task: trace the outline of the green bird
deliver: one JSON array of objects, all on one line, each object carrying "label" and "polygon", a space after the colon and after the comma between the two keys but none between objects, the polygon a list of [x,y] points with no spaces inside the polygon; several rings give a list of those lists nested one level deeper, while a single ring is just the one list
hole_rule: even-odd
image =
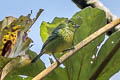
[{"label": "green bird", "polygon": [[57,62],[58,62],[58,61],[54,55],[55,53],[59,53],[64,51],[68,51],[66,50],[69,49],[73,46],[73,42],[74,34],[76,28],[80,26],[77,25],[72,23],[74,22],[68,20],[68,21],[65,22],[60,24],[54,31],[53,29],[53,31],[43,45],[42,50],[41,48],[40,54],[35,57],[32,61],[32,63],[36,61],[36,60],[40,58],[41,55],[45,53],[49,53],[53,55]]}]

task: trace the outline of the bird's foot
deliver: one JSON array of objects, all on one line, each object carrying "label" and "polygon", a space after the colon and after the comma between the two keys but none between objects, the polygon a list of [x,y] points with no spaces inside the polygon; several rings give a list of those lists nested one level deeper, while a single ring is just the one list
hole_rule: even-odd
[{"label": "bird's foot", "polygon": [[54,54],[52,54],[56,61],[59,66],[60,64],[59,59],[56,58]]}]

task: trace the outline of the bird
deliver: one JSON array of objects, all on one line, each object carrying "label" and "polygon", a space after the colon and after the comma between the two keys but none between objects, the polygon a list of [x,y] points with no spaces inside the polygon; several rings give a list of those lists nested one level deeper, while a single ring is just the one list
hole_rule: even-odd
[{"label": "bird", "polygon": [[70,49],[71,47],[72,49],[73,44],[74,34],[77,27],[78,29],[79,25],[75,24],[70,20],[67,20],[67,21],[60,24],[52,31],[48,38],[43,45],[41,50],[40,53],[30,62],[32,63],[36,62],[41,56],[42,55],[45,53],[52,54],[56,61],[59,63],[59,62],[55,56],[54,54],[66,51]]}]

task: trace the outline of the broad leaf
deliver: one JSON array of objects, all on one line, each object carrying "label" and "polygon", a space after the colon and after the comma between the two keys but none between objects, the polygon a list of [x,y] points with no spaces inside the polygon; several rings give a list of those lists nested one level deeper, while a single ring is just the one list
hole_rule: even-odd
[{"label": "broad leaf", "polygon": [[[45,69],[45,66],[43,62],[39,59],[36,63],[32,63],[27,65],[27,66],[17,69],[13,74],[16,75],[16,74],[19,75],[25,75],[30,77],[34,77],[35,76],[39,73],[44,69]],[[30,50],[27,50],[29,51],[25,52],[31,56],[31,61],[37,54],[36,53]]]},{"label": "broad leaf", "polygon": [[14,75],[12,76],[10,76],[5,79],[8,80],[25,80],[23,78],[17,75],[18,76]]},{"label": "broad leaf", "polygon": [[28,55],[24,55],[26,56],[20,56],[13,59],[6,64],[2,70],[1,75],[1,80],[4,80],[8,74],[9,74],[15,70],[16,69],[26,66],[26,65],[30,64],[31,61]]},{"label": "broad leaf", "polygon": [[[67,71],[63,68],[59,67],[56,69],[43,79],[46,80],[54,80],[52,79],[57,80],[55,79],[60,80],[70,80],[66,77],[68,76],[67,73]],[[53,61],[51,58],[50,60],[51,64]],[[60,75],[60,73],[61,73],[61,74]]]},{"label": "broad leaf", "polygon": [[[97,48],[103,40],[104,39],[104,35],[102,35],[102,36],[93,41],[85,47],[83,48],[77,53],[68,60],[69,63],[66,64],[71,64],[69,68],[69,72],[70,78],[72,80],[80,80],[80,79],[84,80],[88,80],[91,74],[92,70],[91,62],[92,60],[92,56],[95,55],[98,49]],[[87,37],[94,32],[102,27],[106,24],[105,13],[102,11],[96,8],[86,8],[81,11],[77,13],[73,16],[73,18],[77,16],[81,16],[79,17],[82,18],[82,24],[81,24],[79,29],[75,32],[75,35],[74,44],[77,44],[78,43]]]},{"label": "broad leaf", "polygon": [[[118,53],[120,53],[120,49],[115,53],[114,54],[111,58],[107,56],[111,54],[109,53],[113,50],[111,49],[114,48],[116,44],[117,44],[120,39],[120,32],[115,32],[117,33],[113,33],[105,43],[100,50],[100,52],[99,52],[97,57],[95,61],[94,62],[93,67],[95,70],[99,69],[98,66],[102,65],[100,64],[104,62],[104,64],[100,67],[103,67],[103,69],[98,71],[102,73],[98,76],[97,80],[109,80],[111,76],[120,70],[120,57],[119,59],[120,54]],[[107,61],[105,61],[106,57],[107,59],[110,58],[110,60],[108,64],[107,65]],[[106,65],[105,66],[105,67],[102,66]]]},{"label": "broad leaf", "polygon": [[52,23],[47,22],[43,21],[40,27],[40,35],[43,42],[45,42],[51,32],[60,24],[68,20],[67,18],[60,18],[56,17],[52,22]]}]

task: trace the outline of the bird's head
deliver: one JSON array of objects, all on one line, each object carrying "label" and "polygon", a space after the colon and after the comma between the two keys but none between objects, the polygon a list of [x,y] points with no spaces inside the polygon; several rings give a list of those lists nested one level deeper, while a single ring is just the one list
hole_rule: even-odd
[{"label": "bird's head", "polygon": [[75,24],[73,21],[69,20],[68,19],[68,23],[69,27],[75,29],[80,27],[80,25],[79,24]]}]

